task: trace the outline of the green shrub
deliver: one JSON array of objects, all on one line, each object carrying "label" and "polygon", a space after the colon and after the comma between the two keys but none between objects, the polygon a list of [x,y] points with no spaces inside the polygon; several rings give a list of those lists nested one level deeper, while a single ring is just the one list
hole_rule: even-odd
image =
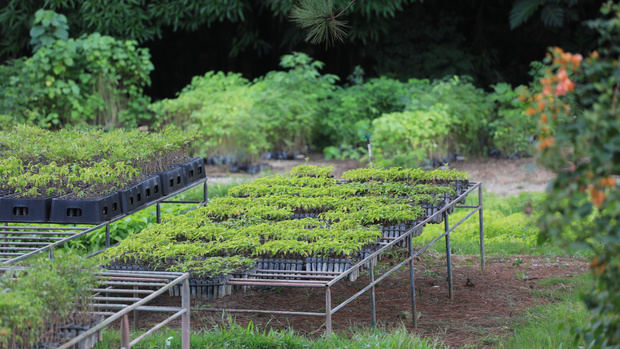
[{"label": "green shrub", "polygon": [[489,96],[490,100],[495,103],[496,112],[494,120],[489,124],[490,134],[493,146],[499,150],[502,154],[507,156],[514,155],[530,155],[533,151],[532,142],[533,138],[537,131],[535,120],[524,113],[527,106],[519,97],[527,88],[520,86],[514,89],[508,84],[504,83],[500,83],[493,86],[494,91]]},{"label": "green shrub", "polygon": [[423,111],[431,109],[438,104],[445,105],[448,118],[447,125],[450,131],[450,143],[449,150],[464,154],[480,154],[485,151],[489,120],[493,112],[493,105],[489,101],[485,92],[472,84],[470,78],[454,76],[453,78],[430,82],[426,80],[410,80],[408,84],[411,94],[411,101],[405,110],[414,111]]},{"label": "green shrub", "polygon": [[58,40],[51,44],[39,48],[32,57],[15,60],[0,69],[0,93],[0,114],[9,114],[19,122],[25,122],[48,128],[60,128],[68,125],[83,124],[103,125],[107,127],[122,125],[133,127],[150,120],[151,116],[146,110],[148,99],[143,93],[143,88],[150,83],[149,74],[153,68],[148,51],[138,47],[135,41],[122,41],[95,33],[78,39]]},{"label": "green shrub", "polygon": [[281,66],[288,71],[272,72],[252,82],[245,79],[239,74],[229,74],[209,72],[203,76],[194,78],[191,84],[182,90],[177,99],[164,100],[154,104],[153,109],[162,116],[159,124],[173,123],[197,130],[203,136],[205,150],[211,155],[235,155],[238,161],[256,161],[263,151],[272,150],[298,150],[309,144],[311,135],[320,116],[319,102],[328,96],[336,77],[332,75],[321,75],[318,70],[324,65],[301,53],[282,56]]},{"label": "green shrub", "polygon": [[386,114],[373,121],[373,131],[372,138],[378,164],[384,166],[398,166],[411,167],[422,164],[428,157],[437,157],[445,155],[448,149],[449,117],[444,105],[435,105],[427,110],[408,111]]},{"label": "green shrub", "polygon": [[39,9],[36,13],[30,33],[31,38],[30,43],[33,47],[33,51],[37,51],[42,46],[48,46],[53,44],[57,40],[68,40],[68,32],[69,28],[67,24],[67,19],[64,15],[48,10]]},{"label": "green shrub", "polygon": [[403,111],[409,98],[406,84],[397,80],[381,77],[372,79],[365,83],[343,88],[337,88],[330,99],[324,101],[325,114],[319,120],[319,127],[315,136],[315,143],[324,147],[324,152],[327,158],[359,158],[366,154],[366,149],[364,137],[372,134],[372,121],[383,114]]},{"label": "green shrub", "polygon": [[304,149],[310,145],[312,136],[315,132],[323,115],[319,104],[330,95],[337,77],[329,74],[321,75],[319,71],[325,64],[302,53],[295,52],[289,55],[282,56],[280,66],[289,70],[270,72],[264,77],[255,80],[252,88],[258,101],[255,113],[264,115],[267,124],[265,125],[269,144],[272,150],[282,150],[292,152]]},{"label": "green shrub", "polygon": [[163,117],[159,124],[173,123],[198,132],[202,139],[202,151],[212,155],[234,155],[240,160],[255,160],[265,149],[269,148],[266,129],[267,120],[264,114],[254,112],[258,102],[249,81],[245,79],[239,74],[217,72],[208,72],[203,76],[194,78],[189,86],[184,88],[176,99],[165,99],[154,104],[153,109]]}]

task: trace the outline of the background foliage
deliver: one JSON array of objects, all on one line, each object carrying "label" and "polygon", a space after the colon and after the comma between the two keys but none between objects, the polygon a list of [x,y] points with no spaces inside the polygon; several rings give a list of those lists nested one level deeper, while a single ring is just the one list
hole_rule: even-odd
[{"label": "background foliage", "polygon": [[[210,71],[237,71],[252,79],[278,67],[280,57],[292,51],[302,51],[326,63],[326,71],[344,78],[352,72],[352,67],[359,64],[373,77],[384,75],[401,78],[441,78],[447,75],[471,75],[480,87],[504,81],[514,84],[525,84],[529,79],[526,73],[529,62],[541,58],[547,46],[556,45],[572,50],[587,51],[593,43],[592,33],[579,24],[584,20],[596,17],[600,1],[595,0],[547,1],[525,1],[503,0],[491,3],[479,0],[457,2],[445,0],[432,1],[402,0],[393,1],[369,0],[356,2],[342,18],[348,26],[346,44],[327,49],[304,42],[305,32],[299,29],[288,17],[296,0],[246,1],[182,1],[168,0],[153,2],[142,0],[99,1],[43,0],[7,0],[0,3],[0,60],[30,55],[29,34],[35,12],[40,9],[53,10],[66,16],[72,38],[96,32],[123,40],[135,40],[150,49],[157,70],[152,74],[153,84],[148,93],[155,98],[172,97],[195,76]],[[339,10],[348,5],[349,0],[334,0],[334,9]],[[511,29],[508,21],[519,17],[519,26]],[[524,14],[521,3],[533,3]],[[560,23],[556,18],[558,9],[562,11]]]},{"label": "background foliage", "polygon": [[[589,26],[599,32],[598,49],[589,53],[585,59],[581,54],[570,54],[557,47],[551,50],[544,62],[546,67],[544,75],[536,89],[528,98],[531,104],[526,113],[539,119],[541,162],[559,175],[553,182],[544,206],[545,213],[540,220],[542,231],[541,238],[552,240],[556,239],[585,248],[595,254],[590,264],[597,281],[596,289],[585,297],[585,303],[592,312],[591,325],[577,332],[593,348],[617,348],[620,344],[620,286],[620,191],[617,183],[620,170],[620,116],[617,107],[620,79],[618,60],[620,53],[620,4],[609,1],[602,8],[602,18],[589,22]],[[578,226],[577,236],[567,235],[567,227]]]},{"label": "background foliage", "polygon": [[[10,114],[15,122],[24,122],[47,128],[59,128],[71,125],[84,124],[104,125],[109,128],[122,125],[134,127],[150,119],[150,114],[145,110],[150,100],[143,93],[143,88],[150,83],[149,75],[153,68],[148,51],[137,47],[136,41],[123,41],[95,33],[75,39],[62,39],[51,41],[50,37],[42,35],[33,37],[34,41],[41,44],[32,56],[18,59],[0,67],[0,114]],[[38,25],[34,25],[32,34],[37,34]]]}]

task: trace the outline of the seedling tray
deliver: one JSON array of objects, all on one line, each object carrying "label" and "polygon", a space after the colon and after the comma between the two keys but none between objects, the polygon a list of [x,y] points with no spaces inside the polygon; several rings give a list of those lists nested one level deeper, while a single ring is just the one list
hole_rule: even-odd
[{"label": "seedling tray", "polygon": [[49,214],[52,201],[51,198],[36,199],[14,198],[4,197],[0,199],[0,221],[7,222],[26,222],[41,223],[49,221]]},{"label": "seedling tray", "polygon": [[[231,294],[232,292],[232,285],[227,285],[226,282],[229,277],[227,276],[221,276],[223,277],[209,278],[211,279],[191,278],[189,279],[190,293],[190,297],[208,300],[222,298]],[[169,294],[172,296],[181,296],[181,285],[177,285],[170,288]]]},{"label": "seedling tray", "polygon": [[50,217],[50,221],[56,223],[79,224],[98,224],[111,219],[121,214],[121,202],[119,193],[117,192],[101,198],[90,200],[59,199],[57,198],[52,199]]},{"label": "seedling tray", "polygon": [[126,213],[130,212],[144,204],[145,200],[143,187],[141,183],[139,183],[119,192],[121,203],[122,212]]},{"label": "seedling tray", "polygon": [[122,212],[127,213],[131,212],[138,208],[143,206],[156,199],[161,197],[161,185],[159,176],[154,176],[132,186],[125,190],[120,191],[119,193],[121,201]]},{"label": "seedling tray", "polygon": [[164,196],[174,192],[184,187],[185,183],[185,175],[183,167],[179,166],[164,172],[159,173],[160,178],[162,186],[162,191]]},{"label": "seedling tray", "polygon": [[[414,221],[410,224],[402,224],[387,226],[381,226],[382,236],[383,238],[391,241],[392,240],[399,237],[404,234],[416,224]],[[412,233],[412,237],[416,237],[422,234],[423,228],[424,227],[420,226]],[[396,245],[402,247],[407,246],[407,238]]]},{"label": "seedling tray", "polygon": [[261,258],[257,260],[257,265],[258,269],[271,270],[279,270],[288,271],[290,270],[295,271],[299,271],[303,270],[304,260],[291,259],[273,258]]},{"label": "seedling tray", "polygon": [[146,200],[146,203],[148,203],[158,199],[163,196],[162,185],[161,181],[160,176],[156,175],[155,176],[148,178],[141,182],[144,192],[144,196]]},{"label": "seedling tray", "polygon": [[197,157],[181,165],[184,171],[185,183],[192,183],[199,179],[206,177],[204,167],[204,159],[200,157]]},{"label": "seedling tray", "polygon": [[339,272],[343,272],[350,268],[352,263],[352,259],[342,258],[318,257],[309,257],[305,259],[305,263],[306,271],[320,271]]}]

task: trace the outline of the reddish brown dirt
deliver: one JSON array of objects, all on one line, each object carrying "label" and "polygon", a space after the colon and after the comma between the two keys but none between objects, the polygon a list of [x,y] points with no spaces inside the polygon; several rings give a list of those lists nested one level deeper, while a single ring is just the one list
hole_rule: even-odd
[{"label": "reddish brown dirt", "polygon": [[[448,298],[445,260],[438,255],[416,260],[416,283],[419,324],[418,329],[413,329],[411,324],[409,276],[408,269],[403,268],[383,281],[376,289],[378,325],[383,328],[393,328],[403,324],[413,332],[425,337],[436,338],[451,347],[474,345],[478,347],[489,347],[484,338],[509,335],[512,322],[530,307],[551,301],[536,295],[554,286],[540,286],[539,281],[553,277],[572,277],[586,271],[586,263],[577,259],[550,257],[531,257],[489,258],[485,272],[480,271],[477,257],[453,257],[454,271],[454,300]],[[246,309],[272,309],[323,312],[325,302],[324,289],[274,288],[255,290],[204,303],[193,301],[192,306],[224,307]],[[258,328],[270,327],[279,329],[292,328],[301,333],[312,336],[322,334],[324,329],[323,318],[313,317],[299,317],[264,314],[253,315],[234,314],[235,322],[245,325],[251,320]],[[335,331],[345,331],[353,327],[370,327],[370,297],[367,293],[335,314],[333,320]],[[368,280],[367,273],[354,283],[342,282],[332,289],[333,305],[337,305],[365,285]],[[194,330],[212,326],[222,320],[222,314],[192,310],[192,326]],[[140,327],[161,318],[155,314],[140,315]],[[378,268],[379,273],[391,264],[393,260],[383,259]],[[178,304],[178,300],[162,297],[157,303]],[[519,258],[522,264],[515,262]]]}]

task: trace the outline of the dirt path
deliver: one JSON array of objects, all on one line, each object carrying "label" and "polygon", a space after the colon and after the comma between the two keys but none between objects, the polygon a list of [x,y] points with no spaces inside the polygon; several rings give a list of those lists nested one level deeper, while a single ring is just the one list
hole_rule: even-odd
[{"label": "dirt path", "polygon": [[[553,173],[537,165],[534,158],[527,158],[510,160],[502,159],[484,158],[480,159],[470,159],[451,164],[452,168],[468,172],[474,181],[481,181],[488,191],[499,194],[516,194],[523,192],[543,191],[549,182],[554,177]],[[339,176],[346,170],[365,166],[355,160],[323,160],[320,154],[310,156],[309,161],[301,160],[277,160],[265,162],[267,169],[258,175],[238,174],[228,174],[228,166],[207,166],[206,171],[211,183],[228,183],[236,181],[248,181],[259,176],[276,173],[283,174],[289,171],[292,167],[304,164],[319,165],[334,165],[335,175]]]},{"label": "dirt path", "polygon": [[[545,284],[540,281],[550,278],[571,278],[586,271],[586,262],[576,259],[553,257],[515,257],[505,258],[489,257],[485,272],[480,271],[477,257],[453,257],[454,269],[454,300],[449,300],[446,278],[446,265],[444,259],[436,254],[416,260],[416,285],[419,328],[414,330],[411,325],[411,307],[408,269],[404,268],[389,277],[376,288],[378,327],[389,329],[404,325],[413,332],[425,337],[436,338],[453,348],[471,345],[479,347],[492,347],[495,343],[488,339],[509,335],[514,321],[530,307],[550,302],[549,298],[537,296],[554,287],[563,286]],[[193,301],[192,306],[225,307],[244,309],[272,309],[323,312],[325,296],[323,289],[275,288],[266,288],[232,295],[219,300],[205,302]],[[264,314],[234,314],[233,317],[237,323],[247,325],[250,320],[261,329],[268,327],[278,329],[292,328],[300,333],[311,336],[321,335],[324,331],[323,318],[313,317],[299,317]],[[370,326],[370,307],[369,294],[367,293],[333,315],[334,331],[346,331],[353,327],[365,328]],[[332,290],[333,306],[337,305],[364,286],[369,278],[363,274],[355,283],[343,282]],[[192,311],[192,325],[194,329],[209,328],[228,319],[228,314]],[[158,317],[153,313],[140,318],[141,327],[154,322]],[[378,266],[378,273],[396,262],[385,258]],[[175,304],[173,300],[164,297],[157,300],[163,304]]]}]

